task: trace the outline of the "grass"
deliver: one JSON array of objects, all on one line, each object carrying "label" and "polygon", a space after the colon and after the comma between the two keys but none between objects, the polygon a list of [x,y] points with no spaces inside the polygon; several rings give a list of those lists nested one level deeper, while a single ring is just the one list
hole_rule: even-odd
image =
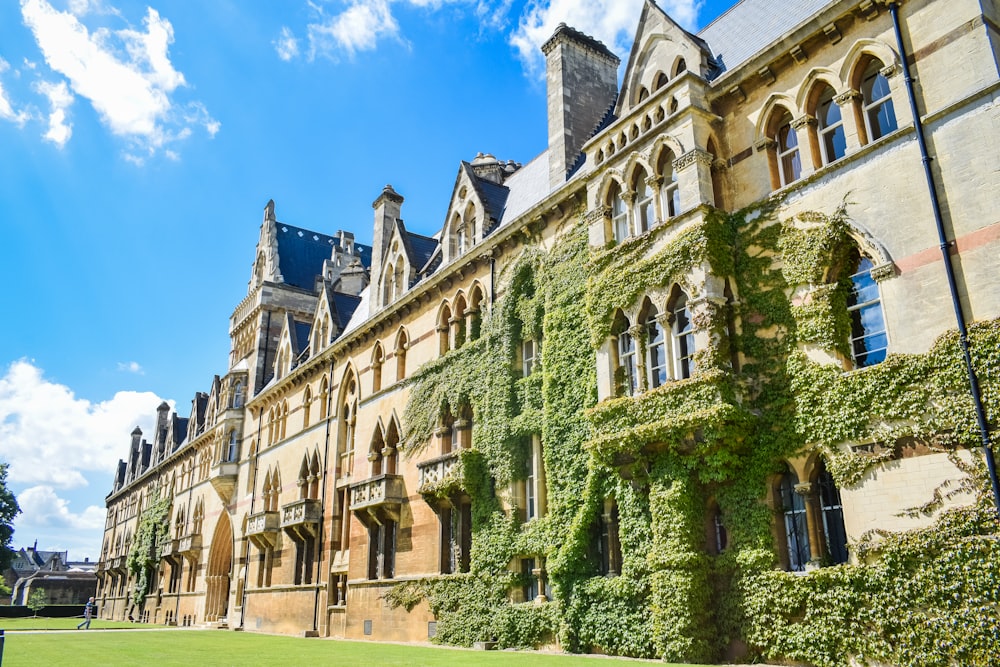
[{"label": "grass", "polygon": [[[73,618],[48,618],[44,617],[10,618],[0,618],[0,628],[8,631],[27,630],[72,630],[83,621],[82,616]],[[91,624],[91,629],[96,629],[150,627],[164,627],[158,626],[137,625],[126,621],[108,621],[95,618]]]},{"label": "grass", "polygon": [[[101,665],[106,666],[149,664],[158,667],[172,667],[281,664],[447,666],[463,667],[516,664],[520,667],[570,667],[574,665],[607,666],[617,663],[639,664],[646,661],[615,660],[610,664],[606,658],[529,652],[486,652],[419,646],[300,638],[236,632],[180,629],[154,629],[146,631],[97,632],[89,631],[18,633],[8,619],[0,619],[0,623],[8,631],[2,657],[4,667]],[[97,620],[92,628],[110,627],[110,622]],[[74,619],[50,619],[60,623]]]}]

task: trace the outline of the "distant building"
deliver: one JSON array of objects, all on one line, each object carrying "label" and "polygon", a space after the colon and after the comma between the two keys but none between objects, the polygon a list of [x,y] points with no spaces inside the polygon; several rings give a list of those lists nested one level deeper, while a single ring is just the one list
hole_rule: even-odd
[{"label": "distant building", "polygon": [[[151,582],[138,615],[144,620],[360,639],[532,645],[700,662],[748,653],[809,663],[808,649],[875,654],[850,647],[875,636],[885,652],[900,644],[874,605],[885,599],[894,618],[927,617],[926,632],[959,633],[976,623],[937,627],[937,605],[985,598],[942,595],[925,605],[903,597],[906,569],[865,579],[883,541],[973,506],[968,470],[978,451],[950,293],[917,137],[923,133],[934,154],[933,173],[957,271],[958,307],[975,326],[971,358],[981,368],[998,368],[1000,208],[997,6],[993,1],[744,0],[694,35],[646,0],[619,87],[619,59],[601,43],[564,25],[546,42],[549,147],[524,164],[482,153],[459,164],[441,230],[428,238],[403,223],[403,196],[388,184],[375,198],[373,246],[358,245],[350,232],[322,233],[279,221],[272,201],[265,207],[245,297],[230,317],[231,358],[183,418],[161,404],[152,435],[135,430],[110,492],[97,589],[102,617],[125,619],[138,581]],[[961,575],[965,592],[983,584],[966,562],[982,552],[969,546],[959,570],[942,571],[937,582]],[[817,618],[813,642],[781,640]],[[143,534],[142,569],[129,569],[128,555]],[[904,65],[915,75],[915,123]],[[983,374],[984,391],[996,396],[996,376]],[[901,51],[892,20],[897,10],[905,45]],[[935,568],[930,551],[912,562]]]},{"label": "distant building", "polygon": [[97,579],[95,572],[97,564],[86,559],[81,562],[68,561],[68,551],[43,551],[37,550],[37,540],[32,547],[22,548],[16,552],[8,570],[4,574],[4,579],[12,591],[10,605],[25,605],[33,591],[42,589],[45,593],[47,604],[84,604],[96,591]]}]

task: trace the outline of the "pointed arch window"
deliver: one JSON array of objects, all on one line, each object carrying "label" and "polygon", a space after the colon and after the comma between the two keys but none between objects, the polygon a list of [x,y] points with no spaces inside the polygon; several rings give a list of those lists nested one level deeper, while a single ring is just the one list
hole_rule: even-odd
[{"label": "pointed arch window", "polygon": [[856,262],[855,271],[850,277],[851,286],[847,301],[851,327],[850,349],[855,367],[862,368],[880,363],[886,358],[888,344],[884,314],[882,308],[878,284],[874,280],[871,273],[873,265],[870,259],[864,256],[859,256]]},{"label": "pointed arch window", "polygon": [[630,330],[631,325],[627,318],[620,315],[614,331],[616,338],[618,368],[616,381],[623,396],[634,396],[638,391],[638,375],[635,340]]},{"label": "pointed arch window", "polygon": [[244,399],[244,386],[241,381],[237,381],[233,386],[232,399],[232,408],[238,409],[243,407]]},{"label": "pointed arch window", "polygon": [[661,205],[664,219],[674,217],[680,213],[680,204],[679,191],[676,174],[673,168],[674,154],[670,149],[664,149],[661,153],[658,161],[657,168],[662,182],[661,191]]},{"label": "pointed arch window", "polygon": [[303,418],[303,428],[307,428],[310,424],[310,416],[312,400],[312,396],[311,389],[307,386],[303,394],[302,404]]},{"label": "pointed arch window", "polygon": [[846,138],[840,106],[835,102],[833,89],[826,86],[818,99],[815,113],[817,120],[819,140],[823,164],[829,164],[843,157],[846,153]]},{"label": "pointed arch window", "polygon": [[643,233],[651,228],[656,223],[655,204],[655,197],[653,189],[649,183],[648,176],[644,170],[638,169],[635,176],[634,190],[636,193],[636,212],[635,216],[637,221],[638,233]]},{"label": "pointed arch window", "polygon": [[376,343],[372,356],[371,368],[372,370],[372,391],[377,392],[381,390],[382,386],[382,371],[384,360],[384,353],[380,343]]},{"label": "pointed arch window", "polygon": [[816,481],[818,489],[820,512],[822,519],[826,551],[826,557],[831,564],[838,564],[848,562],[847,540],[843,509],[840,492],[831,474],[827,469],[825,462],[821,459],[818,465]]},{"label": "pointed arch window", "polygon": [[674,373],[675,379],[683,379],[691,377],[695,369],[693,356],[696,350],[693,327],[688,306],[688,300],[685,292],[679,292],[673,303],[671,311],[672,317],[672,333],[674,360]]},{"label": "pointed arch window", "polygon": [[801,164],[798,135],[792,124],[792,115],[786,111],[776,123],[777,128],[773,139],[776,145],[779,181],[782,187],[787,185],[799,179],[801,174]]},{"label": "pointed arch window", "polygon": [[789,467],[782,476],[779,485],[779,491],[789,570],[794,571],[804,571],[811,558],[806,503],[805,497],[795,490],[799,483],[798,475]]},{"label": "pointed arch window", "polygon": [[236,462],[239,458],[239,437],[236,429],[229,430],[228,447],[225,462]]},{"label": "pointed arch window", "polygon": [[897,129],[897,123],[888,80],[882,72],[883,64],[878,60],[873,58],[868,63],[861,77],[861,91],[863,115],[865,120],[865,127],[869,141],[874,141]]},{"label": "pointed arch window", "polygon": [[628,210],[619,185],[615,182],[609,194],[609,204],[611,211],[611,221],[612,231],[614,238],[617,242],[622,242],[630,236],[630,231]]},{"label": "pointed arch window", "polygon": [[396,381],[403,380],[406,376],[406,355],[408,344],[408,337],[405,330],[400,330],[396,342],[394,354],[396,361]]},{"label": "pointed arch window", "polygon": [[654,389],[665,384],[668,378],[668,360],[666,348],[666,337],[664,329],[659,320],[659,315],[655,308],[650,307],[645,320],[646,338],[646,353],[645,357],[649,388]]}]

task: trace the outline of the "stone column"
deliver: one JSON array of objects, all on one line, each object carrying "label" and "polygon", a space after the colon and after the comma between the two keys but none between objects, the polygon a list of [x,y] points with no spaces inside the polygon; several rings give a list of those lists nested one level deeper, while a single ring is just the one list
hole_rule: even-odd
[{"label": "stone column", "polygon": [[714,157],[706,151],[696,148],[675,159],[672,166],[677,176],[680,206],[681,211],[686,211],[704,204],[712,204],[714,197],[713,193],[711,167]]}]

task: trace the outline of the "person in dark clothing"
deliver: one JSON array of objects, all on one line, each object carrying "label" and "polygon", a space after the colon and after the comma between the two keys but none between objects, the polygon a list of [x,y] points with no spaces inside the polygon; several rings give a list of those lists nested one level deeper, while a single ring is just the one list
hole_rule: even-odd
[{"label": "person in dark clothing", "polygon": [[95,605],[95,598],[91,596],[85,606],[84,619],[77,627],[77,629],[89,629],[91,622]]}]

